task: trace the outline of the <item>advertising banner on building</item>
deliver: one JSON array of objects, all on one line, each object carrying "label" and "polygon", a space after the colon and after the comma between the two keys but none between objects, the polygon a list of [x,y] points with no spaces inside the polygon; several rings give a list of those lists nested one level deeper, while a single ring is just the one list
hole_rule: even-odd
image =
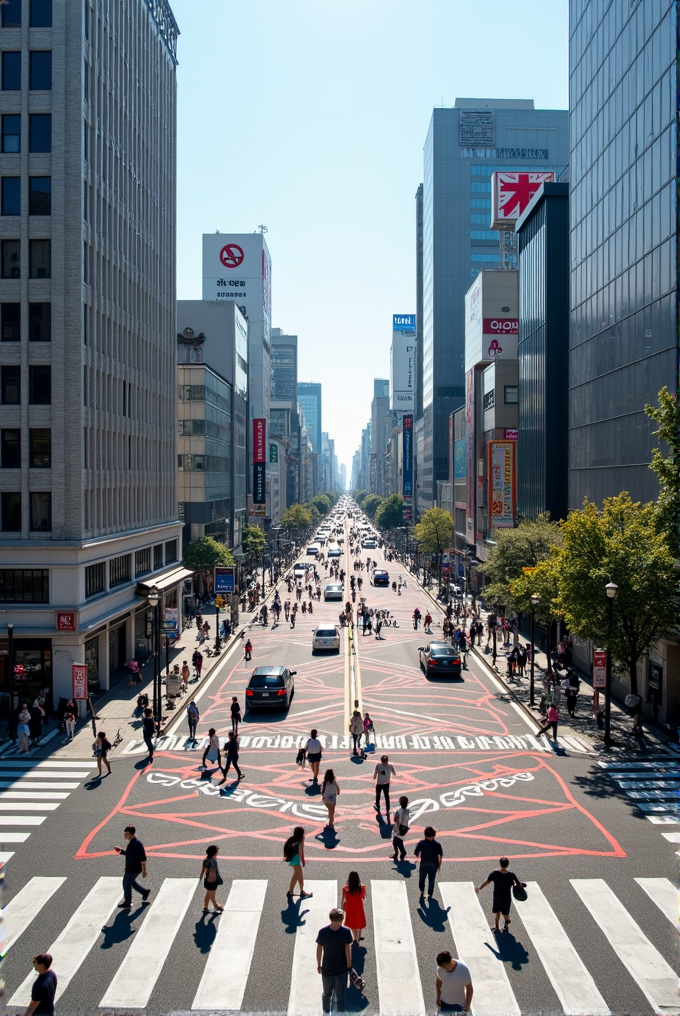
[{"label": "advertising banner on building", "polygon": [[488,496],[489,514],[489,528],[512,528],[514,524],[516,496],[515,465],[515,442],[509,441],[489,441],[488,446],[488,459],[489,465],[488,474],[489,492]]},{"label": "advertising banner on building", "polygon": [[491,229],[501,229],[514,230],[517,219],[521,216],[537,191],[544,182],[554,181],[555,176],[553,171],[532,171],[530,172],[495,172],[491,174],[492,209],[491,222]]},{"label": "advertising banner on building", "polygon": [[264,461],[262,462],[255,462],[253,465],[253,505],[266,505],[266,465]]},{"label": "advertising banner on building", "polygon": [[214,593],[217,595],[231,594],[235,592],[235,572],[236,570],[234,566],[216,566],[214,570]]},{"label": "advertising banner on building", "polygon": [[278,463],[278,445],[274,442],[269,442],[269,463],[272,464]]},{"label": "advertising banner on building", "polygon": [[253,463],[266,463],[266,419],[253,419]]},{"label": "advertising banner on building", "polygon": [[413,414],[408,414],[403,417],[402,481],[402,493],[405,498],[411,498],[413,495]]},{"label": "advertising banner on building", "polygon": [[73,700],[86,700],[88,697],[88,668],[86,664],[74,664],[72,666],[72,682]]},{"label": "advertising banner on building", "polygon": [[415,408],[415,373],[416,351],[416,314],[395,314],[393,317],[390,376],[390,410],[412,412]]},{"label": "advertising banner on building", "polygon": [[476,470],[475,466],[474,415],[475,370],[473,369],[466,372],[466,443],[467,475],[466,496],[467,503],[466,510],[466,543],[475,544],[475,496]]},{"label": "advertising banner on building", "polygon": [[466,464],[467,441],[465,437],[454,442],[454,455],[453,476],[454,480],[462,480],[466,478]]}]

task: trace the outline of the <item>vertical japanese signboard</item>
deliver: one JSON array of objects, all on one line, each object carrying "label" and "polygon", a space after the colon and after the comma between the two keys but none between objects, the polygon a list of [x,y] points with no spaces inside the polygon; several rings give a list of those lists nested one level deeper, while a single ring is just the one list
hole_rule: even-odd
[{"label": "vertical japanese signboard", "polygon": [[253,463],[257,464],[262,463],[266,463],[266,420],[261,418],[257,418],[253,420]]},{"label": "vertical japanese signboard", "polygon": [[88,697],[88,668],[86,664],[74,664],[72,666],[72,678],[73,700],[86,700]]},{"label": "vertical japanese signboard", "polygon": [[603,650],[595,650],[593,653],[593,689],[606,689],[607,652]]},{"label": "vertical japanese signboard", "polygon": [[402,491],[404,498],[412,498],[413,494],[413,414],[408,414],[403,416],[403,441],[402,464]]},{"label": "vertical japanese signboard", "polygon": [[515,443],[508,441],[490,441],[488,445],[489,475],[489,494],[488,498],[489,510],[489,528],[512,528],[514,524],[516,491],[515,476]]},{"label": "vertical japanese signboard", "polygon": [[253,463],[253,505],[266,505],[266,466],[264,462],[260,463]]}]

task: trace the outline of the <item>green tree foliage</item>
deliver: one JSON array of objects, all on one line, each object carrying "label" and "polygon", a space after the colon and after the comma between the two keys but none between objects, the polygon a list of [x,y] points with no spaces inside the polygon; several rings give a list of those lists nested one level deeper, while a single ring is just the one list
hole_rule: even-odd
[{"label": "green tree foliage", "polygon": [[302,506],[309,514],[311,518],[311,524],[314,525],[322,518],[322,514],[317,507],[313,500],[308,501]]},{"label": "green tree foliage", "polygon": [[318,494],[312,497],[308,503],[314,505],[321,516],[323,516],[329,513],[334,503],[327,494]]},{"label": "green tree foliage", "polygon": [[[555,551],[560,608],[571,631],[578,637],[601,646],[610,646],[613,658],[628,668],[631,691],[637,694],[637,663],[662,638],[669,635],[677,621],[675,602],[677,577],[673,567],[674,557],[664,533],[659,533],[657,505],[632,503],[628,493],[623,492],[617,496],[606,499],[601,510],[586,501],[582,510],[571,513],[561,525],[563,544],[561,549]],[[611,581],[618,585],[618,594],[613,603],[613,620],[610,632],[608,622],[608,600],[604,587]]]},{"label": "green tree foliage", "polygon": [[362,509],[369,518],[373,519],[378,508],[383,502],[383,498],[375,494],[370,494],[365,497],[362,503]]},{"label": "green tree foliage", "polygon": [[390,530],[395,528],[403,523],[404,498],[399,494],[395,493],[386,498],[377,508],[374,517],[376,525],[383,530]]},{"label": "green tree foliage", "polygon": [[366,490],[359,490],[354,493],[353,497],[357,505],[361,506],[364,499],[368,496],[369,492]]},{"label": "green tree foliage", "polygon": [[247,523],[243,525],[241,546],[246,559],[251,565],[260,559],[265,543],[265,535],[262,529],[254,525]]},{"label": "green tree foliage", "polygon": [[449,546],[452,538],[454,522],[450,512],[436,507],[425,512],[420,521],[414,528],[414,537],[421,552],[441,555]]},{"label": "green tree foliage", "polygon": [[284,512],[281,518],[281,526],[286,530],[295,532],[307,529],[312,526],[312,518],[310,513],[302,504],[294,504],[287,508]]},{"label": "green tree foliage", "polygon": [[653,432],[666,446],[669,454],[664,454],[660,448],[653,449],[650,467],[656,474],[659,482],[659,495],[656,507],[659,531],[664,533],[672,553],[677,559],[680,555],[680,409],[677,398],[665,387],[658,393],[658,406],[645,405],[645,412],[657,425],[657,429]]},{"label": "green tree foliage", "polygon": [[523,519],[515,529],[494,530],[495,545],[490,551],[488,561],[478,570],[487,577],[484,589],[485,600],[497,608],[508,607],[521,611],[525,609],[522,598],[513,596],[510,585],[522,576],[524,568],[533,568],[550,556],[552,545],[561,546],[561,533],[559,524],[550,521],[549,512],[538,516],[536,520]]},{"label": "green tree foliage", "polygon": [[184,566],[193,570],[202,571],[211,569],[218,565],[229,565],[234,564],[234,558],[230,549],[223,544],[211,537],[203,537],[190,542],[186,547],[183,558]]}]

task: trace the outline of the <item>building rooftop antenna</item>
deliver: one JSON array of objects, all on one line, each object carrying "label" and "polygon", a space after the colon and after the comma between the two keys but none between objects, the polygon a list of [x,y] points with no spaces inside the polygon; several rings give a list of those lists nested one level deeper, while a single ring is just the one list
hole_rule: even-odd
[{"label": "building rooftop antenna", "polygon": [[257,231],[261,233],[262,234],[264,234],[268,232],[268,227],[265,225],[261,224],[257,226]]}]

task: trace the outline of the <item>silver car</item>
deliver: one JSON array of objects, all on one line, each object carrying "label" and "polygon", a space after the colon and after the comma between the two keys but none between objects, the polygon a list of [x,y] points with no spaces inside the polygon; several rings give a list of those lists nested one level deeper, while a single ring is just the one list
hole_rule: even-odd
[{"label": "silver car", "polygon": [[313,653],[319,650],[334,651],[340,652],[340,632],[337,626],[320,626],[313,631],[312,648]]},{"label": "silver car", "polygon": [[342,601],[343,597],[342,585],[339,583],[330,583],[325,586],[324,593],[324,600],[338,600]]}]

